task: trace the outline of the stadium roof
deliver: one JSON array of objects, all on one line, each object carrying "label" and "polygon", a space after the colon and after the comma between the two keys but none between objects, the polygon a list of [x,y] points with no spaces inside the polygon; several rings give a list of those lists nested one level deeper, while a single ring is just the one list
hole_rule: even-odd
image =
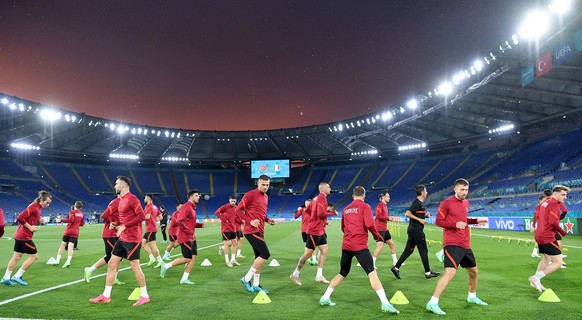
[{"label": "stadium roof", "polygon": [[558,128],[576,127],[582,123],[582,54],[579,41],[582,36],[581,13],[574,20],[541,43],[536,51],[529,42],[519,43],[516,37],[484,55],[479,64],[466,67],[440,88],[419,93],[414,99],[391,106],[383,112],[366,114],[339,122],[304,127],[254,131],[215,131],[152,127],[120,122],[43,106],[38,103],[0,94],[0,146],[7,150],[23,147],[47,157],[104,161],[111,158],[135,160],[145,164],[156,164],[165,162],[206,163],[224,163],[243,162],[254,159],[275,159],[280,158],[309,161],[328,160],[336,161],[356,158],[385,157],[401,153],[458,148],[459,144],[474,147],[507,134],[531,135]]}]

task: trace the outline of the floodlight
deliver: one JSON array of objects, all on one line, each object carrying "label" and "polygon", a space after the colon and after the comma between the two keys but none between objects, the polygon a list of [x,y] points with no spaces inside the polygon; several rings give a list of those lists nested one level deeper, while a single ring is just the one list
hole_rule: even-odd
[{"label": "floodlight", "polygon": [[0,101],[3,105],[8,105],[9,101],[7,98],[2,98]]},{"label": "floodlight", "polygon": [[416,109],[418,105],[418,101],[414,98],[413,98],[409,100],[406,104],[408,108],[412,110]]},{"label": "floodlight", "polygon": [[531,12],[527,15],[525,20],[518,32],[519,36],[525,39],[529,39],[538,38],[546,32],[549,26],[549,21],[548,16],[540,11],[536,10]]},{"label": "floodlight", "polygon": [[571,4],[571,0],[554,0],[550,3],[549,7],[552,11],[561,15],[565,13],[570,10]]},{"label": "floodlight", "polygon": [[439,86],[439,92],[445,95],[447,95],[451,93],[452,91],[452,87],[450,83],[449,82],[445,82]]}]

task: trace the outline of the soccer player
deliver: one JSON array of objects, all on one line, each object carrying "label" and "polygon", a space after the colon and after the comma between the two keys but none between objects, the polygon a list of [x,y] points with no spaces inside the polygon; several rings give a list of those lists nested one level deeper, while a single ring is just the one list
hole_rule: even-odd
[{"label": "soccer player", "polygon": [[177,237],[179,228],[177,222],[178,215],[180,210],[182,206],[183,205],[179,203],[177,204],[176,205],[176,210],[172,215],[170,219],[170,226],[168,230],[169,237],[170,243],[166,249],[164,255],[162,259],[165,260],[169,260],[171,259],[170,255],[172,250],[180,245],[179,244],[177,240]]},{"label": "soccer player", "polygon": [[142,233],[141,223],[146,219],[140,202],[138,198],[130,192],[131,178],[124,176],[118,176],[114,187],[116,192],[121,198],[118,209],[119,213],[120,224],[116,227],[119,240],[116,242],[112,251],[112,255],[108,263],[108,268],[106,278],[106,284],[103,293],[96,298],[88,299],[92,303],[109,303],[111,300],[111,294],[113,283],[120,265],[122,258],[129,260],[130,265],[135,276],[141,292],[140,297],[132,306],[138,306],[149,303],[150,299],[147,289],[145,276],[140,266],[140,252]]},{"label": "soccer player", "polygon": [[469,183],[466,179],[460,178],[455,181],[454,189],[455,194],[441,202],[438,211],[436,219],[436,225],[444,229],[443,243],[445,259],[444,264],[445,269],[444,273],[437,283],[433,295],[427,304],[426,309],[431,312],[441,315],[447,315],[444,311],[440,309],[438,304],[440,296],[457,273],[457,269],[459,265],[467,270],[468,274],[468,284],[469,290],[467,302],[484,306],[489,305],[476,297],[476,292],[478,281],[478,272],[476,260],[470,246],[470,232],[467,226],[469,224],[484,224],[488,221],[485,219],[468,218],[469,203],[466,199],[469,188]]},{"label": "soccer player", "polygon": [[[37,197],[24,211],[22,211],[18,216],[16,220],[20,223],[14,235],[15,242],[13,255],[9,262],[5,273],[0,283],[9,286],[13,286],[17,283],[23,286],[29,285],[22,278],[23,275],[38,258],[38,255],[35,243],[32,241],[33,233],[38,231],[37,224],[45,223],[41,217],[41,209],[49,206],[52,201],[52,196],[48,191],[40,190]],[[12,272],[21,258],[25,253],[29,255],[15,275],[11,277]]]},{"label": "soccer player", "polygon": [[528,277],[530,285],[540,292],[545,290],[540,280],[544,277],[554,272],[562,266],[562,256],[561,249],[556,238],[555,234],[558,233],[563,236],[567,234],[559,225],[560,219],[560,212],[561,208],[560,204],[565,201],[570,188],[562,185],[556,185],[552,190],[552,196],[544,201],[540,207],[538,224],[535,233],[535,238],[539,248],[539,252],[543,254],[542,260],[539,263],[535,275]]},{"label": "soccer player", "polygon": [[2,237],[5,231],[4,232],[5,222],[5,218],[4,213],[1,207],[0,209],[0,238]]},{"label": "soccer player", "polygon": [[237,238],[237,249],[236,258],[240,258],[242,259],[246,258],[246,257],[242,255],[242,249],[244,241],[244,237],[243,232],[242,230],[244,225],[244,221],[240,219],[238,215],[237,215],[235,219],[235,227]]},{"label": "soccer player", "polygon": [[145,216],[146,232],[143,237],[142,242],[142,246],[148,255],[149,260],[146,266],[152,266],[157,260],[157,264],[153,268],[158,268],[164,263],[160,255],[159,249],[157,247],[156,243],[157,225],[157,221],[160,221],[162,218],[159,211],[158,207],[153,204],[153,195],[146,193],[144,201],[147,204],[144,210]]},{"label": "soccer player", "polygon": [[84,214],[80,211],[82,208],[82,201],[76,201],[72,209],[69,213],[69,219],[57,219],[57,223],[62,222],[67,223],[62,240],[62,242],[58,250],[55,262],[51,265],[56,266],[60,263],[61,256],[67,246],[68,256],[66,261],[62,268],[66,268],[69,267],[74,253],[74,246],[78,239],[79,231],[80,227],[84,226]]},{"label": "soccer player", "polygon": [[[306,231],[309,224],[310,214],[310,204],[312,199],[310,198],[305,201],[303,208],[299,206],[294,216],[294,219],[301,217],[302,221],[301,230],[302,239],[305,246],[307,239],[307,235]],[[317,265],[316,251],[314,250],[312,255],[308,262],[311,265]]]},{"label": "soccer player", "polygon": [[[243,234],[252,247],[255,255],[255,259],[247,274],[240,279],[241,282],[249,292],[258,292],[263,291],[269,293],[260,285],[260,276],[263,264],[269,259],[270,253],[264,237],[264,226],[265,222],[271,225],[275,224],[274,220],[267,217],[268,195],[266,194],[270,185],[270,178],[266,175],[261,175],[258,180],[258,185],[256,189],[245,193],[236,210],[240,220],[245,221]],[[251,278],[253,282],[251,286]]]},{"label": "soccer player", "polygon": [[197,255],[197,245],[195,235],[195,228],[204,228],[204,224],[196,223],[196,207],[200,198],[199,190],[194,189],[187,192],[188,201],[180,208],[176,221],[179,229],[177,238],[182,250],[182,258],[178,258],[171,262],[162,264],[160,275],[164,279],[168,269],[179,265],[186,264],[183,275],[179,283],[191,285],[196,284],[189,280],[189,275],[195,263]]},{"label": "soccer player", "polygon": [[[237,236],[235,227],[236,223],[236,196],[232,195],[229,199],[229,203],[226,204],[220,207],[215,211],[215,215],[220,219],[221,223],[221,230],[222,238],[224,241],[224,246],[223,250],[225,258],[225,262],[228,267],[232,267],[233,265],[240,266],[236,259],[237,241]],[[231,259],[229,259],[228,250],[229,246],[231,249]]]},{"label": "soccer player", "polygon": [[342,211],[341,229],[344,234],[342,244],[342,253],[340,265],[340,272],[332,279],[330,284],[324,294],[320,299],[320,304],[326,306],[336,306],[330,299],[332,293],[341,282],[346,278],[350,271],[354,255],[368,276],[372,288],[374,289],[381,301],[381,311],[396,314],[400,312],[390,304],[374,267],[373,258],[368,248],[368,231],[377,239],[382,240],[381,237],[374,224],[374,220],[370,206],[364,202],[365,196],[365,190],[362,186],[358,186],[353,189],[352,197],[353,201]]},{"label": "soccer player", "polygon": [[387,204],[390,200],[390,196],[388,192],[381,192],[379,196],[379,202],[376,208],[375,224],[378,231],[382,237],[383,241],[376,242],[376,248],[373,254],[374,266],[377,270],[376,261],[380,254],[383,248],[385,243],[388,244],[394,265],[397,263],[398,259],[397,260],[395,245],[391,237],[391,235],[388,229],[387,223],[390,219]]},{"label": "soccer player", "polygon": [[[112,251],[116,242],[118,241],[116,228],[120,223],[118,208],[121,200],[119,194],[115,199],[110,202],[106,210],[102,213],[101,217],[105,223],[102,233],[102,237],[105,247],[105,256],[101,258],[91,266],[84,269],[84,278],[87,283],[90,283],[92,272],[102,266],[107,264],[111,258]],[[116,270],[116,276],[113,284],[118,285],[124,285],[125,283],[118,280]]]},{"label": "soccer player", "polygon": [[[551,196],[551,189],[549,195],[546,195],[544,189],[544,194],[538,197],[539,202],[535,209],[531,227],[530,232],[534,233],[537,227],[537,222],[539,219],[539,212],[542,204],[548,196]],[[539,243],[535,242],[533,251],[532,252],[531,257],[534,258],[539,258],[542,257],[538,254],[539,250],[538,244]]]},{"label": "soccer player", "polygon": [[330,283],[323,275],[323,268],[328,250],[326,230],[327,220],[328,217],[337,215],[337,211],[328,212],[328,208],[327,197],[331,191],[329,184],[325,182],[321,182],[318,186],[320,194],[313,198],[310,204],[310,209],[311,215],[309,224],[307,230],[308,237],[303,255],[300,258],[296,268],[290,277],[293,282],[298,285],[302,285],[300,281],[300,272],[304,265],[312,256],[315,249],[319,246],[320,252],[320,256],[318,262],[318,267],[315,281],[327,284]]},{"label": "soccer player", "polygon": [[426,280],[427,279],[438,277],[441,273],[431,271],[428,256],[428,250],[426,242],[426,238],[423,230],[426,223],[425,218],[431,217],[423,203],[428,194],[426,187],[423,185],[419,185],[415,187],[415,193],[417,197],[412,203],[409,209],[405,212],[405,216],[409,218],[408,237],[405,249],[399,259],[391,270],[394,275],[399,279],[401,279],[399,269],[406,260],[413,252],[415,247],[418,247],[418,251],[424,267]]},{"label": "soccer player", "polygon": [[168,217],[168,212],[165,207],[164,205],[160,205],[161,220],[160,221],[160,230],[162,234],[163,238],[163,243],[166,243],[168,238],[167,239],[166,227],[167,229]]}]

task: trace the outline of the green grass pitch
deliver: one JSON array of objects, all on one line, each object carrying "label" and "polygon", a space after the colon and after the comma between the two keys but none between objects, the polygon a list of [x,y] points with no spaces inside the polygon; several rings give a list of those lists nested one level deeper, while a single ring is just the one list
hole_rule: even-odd
[{"label": "green grass pitch", "polygon": [[[296,286],[289,278],[303,250],[300,233],[300,222],[288,222],[266,227],[266,239],[273,258],[280,262],[280,267],[265,266],[261,278],[262,285],[269,290],[272,303],[259,305],[251,303],[256,294],[246,292],[239,280],[247,271],[253,259],[251,246],[245,242],[240,267],[228,268],[217,251],[220,238],[218,224],[209,223],[206,228],[196,230],[199,252],[197,262],[189,278],[197,283],[192,286],[178,285],[183,267],[170,268],[165,279],[160,278],[158,269],[143,266],[152,303],[133,308],[127,298],[137,285],[132,272],[128,269],[120,272],[119,279],[126,282],[126,286],[114,286],[111,304],[92,305],[88,300],[102,293],[105,277],[94,277],[89,285],[82,280],[83,268],[89,266],[104,254],[100,233],[103,225],[88,225],[81,229],[79,247],[68,269],[46,265],[48,258],[56,255],[64,226],[42,226],[34,237],[41,258],[23,276],[30,286],[0,287],[0,317],[59,319],[153,319],[180,318],[217,319],[374,319],[393,316],[381,313],[379,299],[370,287],[367,277],[354,261],[351,273],[332,295],[336,307],[321,307],[318,302],[327,286],[314,281],[316,266],[305,266],[301,274],[303,286]],[[472,246],[479,265],[479,279],[478,296],[490,305],[485,307],[467,304],[467,273],[461,269],[441,298],[440,305],[450,319],[579,319],[582,314],[581,293],[582,239],[578,236],[566,236],[563,244],[568,248],[567,269],[562,269],[542,280],[545,287],[553,289],[562,301],[557,303],[538,302],[539,293],[529,286],[527,277],[533,273],[539,260],[530,257],[532,246],[522,243],[492,240],[492,236],[507,236],[533,238],[533,234],[479,229],[472,231]],[[390,271],[391,259],[386,245],[378,262],[378,272],[389,299],[400,289],[409,300],[409,304],[395,306],[402,312],[395,317],[402,319],[439,318],[423,309],[434,289],[437,279],[425,280],[419,255],[415,252],[401,269],[402,280],[396,280]],[[341,234],[338,221],[333,221],[328,228],[329,255],[323,273],[329,280],[338,272],[341,249]],[[13,250],[14,240],[0,239],[0,272],[4,272]],[[398,256],[402,252],[406,239],[406,225],[402,224],[399,233],[393,234]],[[443,267],[433,254],[439,249],[434,245],[428,249],[432,270],[442,272]],[[428,225],[426,231],[427,239],[442,240],[442,229]],[[69,285],[5,303],[11,299],[64,284]],[[207,258],[213,263],[212,267],[201,267],[200,263]],[[15,227],[8,227],[5,236],[12,237]],[[94,272],[94,276],[103,274],[107,270],[103,267]],[[122,262],[122,268],[129,268],[128,262]],[[142,249],[142,262],[147,259]],[[159,248],[166,247],[158,240]],[[179,255],[179,250],[175,249],[173,255]],[[376,248],[370,240],[370,249]]]}]

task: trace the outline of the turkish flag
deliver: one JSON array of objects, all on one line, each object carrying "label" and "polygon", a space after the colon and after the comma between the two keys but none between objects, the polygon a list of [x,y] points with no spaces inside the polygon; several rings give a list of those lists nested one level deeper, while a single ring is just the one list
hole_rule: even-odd
[{"label": "turkish flag", "polygon": [[536,62],[535,76],[537,77],[541,77],[552,69],[552,57],[550,53],[546,53],[546,54],[540,57]]}]

